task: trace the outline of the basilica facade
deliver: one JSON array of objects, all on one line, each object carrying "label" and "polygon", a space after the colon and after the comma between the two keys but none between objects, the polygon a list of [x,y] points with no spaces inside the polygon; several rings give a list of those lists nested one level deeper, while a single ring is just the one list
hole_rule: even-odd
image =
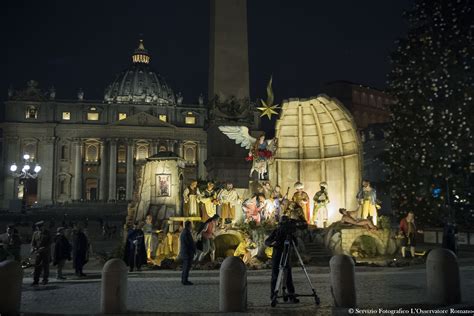
[{"label": "basilica facade", "polygon": [[[208,112],[201,95],[195,104],[184,104],[181,94],[175,94],[165,81],[151,66],[151,57],[141,40],[137,49],[133,52],[130,66],[119,74],[106,89],[103,100],[87,100],[83,91],[79,91],[75,100],[57,100],[54,88],[43,92],[35,81],[29,81],[25,89],[16,91],[10,88],[5,106],[5,119],[1,126],[3,134],[3,185],[0,192],[3,208],[11,208],[11,201],[22,200],[27,206],[35,204],[45,205],[81,201],[95,201],[112,202],[132,199],[134,170],[148,158],[160,152],[178,155],[186,161],[185,172],[187,179],[206,178],[207,134],[204,128]],[[37,178],[23,179],[12,176],[9,167],[14,163],[21,165],[25,153],[30,157],[30,164],[39,164],[42,168]]]}]

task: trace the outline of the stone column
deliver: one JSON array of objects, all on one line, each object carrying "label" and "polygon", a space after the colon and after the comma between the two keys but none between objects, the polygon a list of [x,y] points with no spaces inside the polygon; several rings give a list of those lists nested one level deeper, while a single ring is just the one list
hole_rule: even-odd
[{"label": "stone column", "polygon": [[176,146],[177,146],[176,151],[177,149],[177,154],[179,157],[184,159],[183,154],[183,142],[181,141],[177,141]]},{"label": "stone column", "polygon": [[107,181],[106,177],[107,173],[107,167],[106,146],[106,142],[107,141],[103,140],[100,145],[100,164],[99,195],[99,200],[103,201],[107,201],[107,194],[106,187]]},{"label": "stone column", "polygon": [[130,139],[127,143],[127,163],[126,184],[126,200],[128,201],[132,199],[133,193],[133,188],[134,160],[134,141]]},{"label": "stone column", "polygon": [[210,15],[210,33],[209,92],[208,96],[210,100],[216,95],[223,95],[225,99],[231,96],[235,96],[239,99],[245,98],[249,96],[249,69],[248,52],[247,29],[247,0],[229,0],[225,1],[215,0],[211,0],[210,5],[211,10]]},{"label": "stone column", "polygon": [[74,139],[73,142],[74,152],[75,150],[74,157],[74,174],[73,185],[74,183],[73,194],[72,199],[76,201],[83,199],[82,198],[82,143],[81,139]]},{"label": "stone column", "polygon": [[198,145],[198,177],[201,179],[206,179],[207,177],[207,171],[205,166],[205,162],[207,158],[207,144],[201,141]]},{"label": "stone column", "polygon": [[14,177],[10,173],[10,165],[13,163],[17,163],[18,169],[22,167],[19,163],[20,154],[19,137],[15,136],[5,136],[5,154],[3,170],[4,176],[4,196],[3,207],[8,210],[10,201],[11,200],[17,199],[16,190],[16,182]]},{"label": "stone column", "polygon": [[[42,168],[38,176],[38,199],[41,204],[44,205],[52,204],[53,202],[54,165],[55,157],[54,153],[55,143],[55,137],[42,137],[38,145],[38,159],[35,159],[35,163],[38,163]],[[34,168],[34,165],[30,167]]]},{"label": "stone column", "polygon": [[117,157],[117,140],[115,139],[109,139],[109,185],[108,200],[111,201],[115,201],[116,199],[116,187]]},{"label": "stone column", "polygon": [[159,140],[154,140],[150,143],[151,147],[151,156],[156,155],[158,151]]},{"label": "stone column", "polygon": [[171,140],[167,140],[167,143],[168,151],[173,152],[174,152],[174,145],[175,141]]}]

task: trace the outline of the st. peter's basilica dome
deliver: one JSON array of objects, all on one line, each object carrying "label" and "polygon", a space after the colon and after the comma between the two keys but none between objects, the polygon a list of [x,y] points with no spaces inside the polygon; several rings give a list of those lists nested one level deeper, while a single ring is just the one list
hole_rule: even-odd
[{"label": "st. peter's basilica dome", "polygon": [[104,100],[109,103],[124,103],[147,104],[151,104],[168,105],[175,104],[175,97],[173,92],[162,77],[151,68],[149,64],[151,59],[149,53],[145,48],[142,40],[140,40],[139,45],[132,56],[132,63],[129,68],[120,73],[116,78],[113,83],[109,85],[105,92]]}]

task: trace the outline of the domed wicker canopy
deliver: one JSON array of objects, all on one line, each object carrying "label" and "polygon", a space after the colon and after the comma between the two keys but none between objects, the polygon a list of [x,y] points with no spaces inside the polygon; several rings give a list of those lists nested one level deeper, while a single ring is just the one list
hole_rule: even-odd
[{"label": "domed wicker canopy", "polygon": [[295,182],[300,181],[304,183],[304,189],[312,198],[318,190],[321,182],[327,182],[330,200],[329,211],[329,222],[339,220],[340,216],[337,210],[342,207],[353,210],[357,207],[356,196],[360,183],[362,158],[361,157],[360,142],[353,119],[348,110],[337,100],[322,94],[315,98],[305,99],[291,99],[283,102],[281,115],[276,124],[276,136],[278,140],[278,148],[275,158],[275,163],[271,166],[270,177],[273,184],[278,183],[284,191],[287,187],[293,188]]}]

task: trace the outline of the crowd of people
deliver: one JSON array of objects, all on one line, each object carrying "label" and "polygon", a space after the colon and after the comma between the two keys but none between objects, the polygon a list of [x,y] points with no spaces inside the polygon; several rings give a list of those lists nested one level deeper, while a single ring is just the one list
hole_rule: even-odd
[{"label": "crowd of people", "polygon": [[31,238],[30,251],[31,258],[24,258],[27,260],[22,260],[21,255],[21,240],[18,231],[13,224],[7,225],[7,232],[0,236],[0,261],[10,259],[22,263],[24,267],[31,266],[34,268],[33,275],[33,286],[39,285],[41,280],[41,284],[45,285],[49,283],[50,267],[51,264],[56,268],[56,280],[65,280],[63,269],[67,261],[72,261],[76,277],[82,277],[86,276],[83,272],[84,265],[88,262],[89,250],[90,246],[88,238],[84,232],[81,224],[77,223],[73,224],[72,233],[69,241],[65,234],[66,227],[57,227],[54,237],[45,225],[45,221],[39,221],[34,224],[34,231]]}]

